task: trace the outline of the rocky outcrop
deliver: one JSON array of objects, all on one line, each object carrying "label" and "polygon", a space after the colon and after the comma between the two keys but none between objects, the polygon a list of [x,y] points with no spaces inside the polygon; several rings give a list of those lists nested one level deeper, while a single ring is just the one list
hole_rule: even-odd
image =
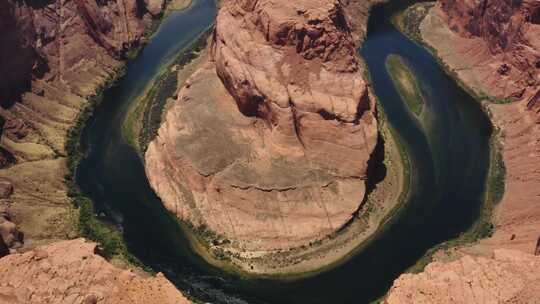
[{"label": "rocky outcrop", "polygon": [[453,249],[463,256],[454,262],[440,262],[442,251],[435,256],[436,261],[428,265],[423,273],[415,275],[405,274],[395,281],[387,299],[387,303],[536,303],[540,295],[540,278],[537,271],[540,261],[537,256],[540,230],[540,110],[540,19],[540,1],[450,1],[442,0],[430,10],[420,26],[421,37],[437,54],[447,67],[468,87],[481,96],[496,97],[500,99],[513,98],[516,102],[509,104],[486,103],[494,124],[501,132],[500,140],[506,173],[504,198],[496,206],[493,221],[496,229],[492,236],[472,245]]},{"label": "rocky outcrop", "polygon": [[129,270],[122,270],[111,265],[103,258],[96,254],[96,244],[80,239],[66,241],[61,241],[20,254],[12,254],[0,259],[0,302],[13,304],[66,303],[96,304],[100,303],[121,304],[146,304],[150,303],[171,304],[179,304],[190,303],[160,272],[154,277],[149,276],[143,277]]},{"label": "rocky outcrop", "polygon": [[540,269],[540,257],[518,251],[501,249],[495,251],[492,258],[465,256],[456,261],[445,263],[438,262],[432,263],[426,267],[425,271],[419,274],[405,274],[395,281],[394,285],[390,291],[385,303],[390,304],[425,304],[436,303],[441,304],[450,303],[454,304],[485,303],[536,303],[540,296],[540,273],[536,270]]},{"label": "rocky outcrop", "polygon": [[[89,0],[59,1],[55,0],[41,1],[18,1],[8,0],[2,2],[0,9],[2,15],[0,19],[2,31],[0,53],[0,72],[8,77],[0,86],[0,103],[5,107],[20,99],[20,95],[33,87],[31,82],[36,79],[57,80],[70,84],[77,77],[74,73],[83,71],[99,75],[101,57],[108,56],[118,59],[139,43],[146,25],[150,22],[147,12],[157,16],[161,11],[164,0],[130,1],[101,1]],[[36,88],[37,93],[41,92],[44,88]],[[88,71],[92,67],[97,70]],[[82,93],[76,89],[74,93]]]},{"label": "rocky outcrop", "polygon": [[129,271],[116,268],[96,254],[96,245],[83,240],[61,241],[35,249],[37,245],[73,236],[75,212],[67,195],[64,177],[68,172],[65,157],[67,133],[73,127],[78,114],[88,103],[88,99],[99,92],[104,85],[116,76],[128,51],[138,46],[152,17],[160,14],[164,0],[139,0],[1,0],[0,5],[0,72],[3,76],[0,85],[0,237],[0,303],[191,303],[162,275],[144,278]]},{"label": "rocky outcrop", "polygon": [[357,42],[353,35],[360,37],[359,31],[351,27],[349,8],[339,1],[328,0],[306,1],[230,1],[224,1],[218,16],[211,49],[213,60],[195,74],[180,91],[176,102],[169,110],[156,138],[146,151],[146,170],[151,184],[167,208],[178,217],[204,230],[219,234],[212,247],[223,249],[245,256],[303,246],[336,232],[354,217],[364,196],[368,162],[377,140],[377,123],[375,117],[375,104],[366,81],[362,77],[363,67],[356,53]]},{"label": "rocky outcrop", "polygon": [[10,180],[16,190],[13,194],[10,209],[30,245],[35,241],[65,238],[73,226],[69,200],[63,180],[67,172],[65,164],[67,132],[73,127],[78,114],[88,103],[88,99],[99,92],[102,86],[114,78],[121,68],[128,52],[139,45],[145,30],[152,20],[152,16],[160,13],[164,0],[139,1],[135,0],[74,0],[70,1],[50,0],[39,1],[29,0],[22,1],[6,0],[0,2],[0,74],[5,76],[0,84],[0,115],[3,126],[0,149],[0,177]]},{"label": "rocky outcrop", "polygon": [[439,51],[438,55],[462,78],[464,82],[481,95],[486,95],[501,98],[512,98],[517,99],[528,98],[537,93],[540,82],[540,23],[538,19],[540,8],[540,4],[537,0],[515,1],[451,1],[442,0],[434,7],[422,25],[425,40]]},{"label": "rocky outcrop", "polygon": [[540,157],[540,129],[539,123],[540,83],[540,26],[538,20],[540,1],[440,1],[427,15],[420,27],[422,38],[435,49],[443,61],[463,82],[481,95],[505,98],[513,96],[518,99],[517,103],[500,105],[494,104],[489,105],[494,124],[502,131],[501,139],[506,172],[506,191],[502,201],[497,206],[495,219],[496,231],[493,237],[480,242],[492,248],[502,247],[518,249],[530,253],[534,252],[534,247],[538,238],[540,223],[540,211],[539,204],[540,188],[538,184]]}]

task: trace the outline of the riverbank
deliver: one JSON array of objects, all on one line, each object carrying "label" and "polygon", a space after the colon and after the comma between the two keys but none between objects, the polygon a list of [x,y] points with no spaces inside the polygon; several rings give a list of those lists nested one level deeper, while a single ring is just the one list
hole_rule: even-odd
[{"label": "riverbank", "polygon": [[435,5],[431,3],[419,3],[411,6],[393,17],[393,22],[404,34],[430,51],[433,56],[448,75],[476,100],[495,126],[490,139],[490,162],[483,205],[478,219],[470,229],[457,238],[443,243],[433,248],[407,272],[421,272],[427,265],[435,260],[445,260],[458,258],[462,254],[460,249],[477,244],[483,240],[492,237],[494,230],[494,212],[497,205],[502,199],[505,191],[506,175],[506,168],[502,156],[504,135],[500,128],[500,124],[493,115],[491,103],[506,103],[510,100],[487,96],[480,88],[469,85],[444,58],[439,55],[443,50],[426,41],[426,30],[435,30],[439,41],[446,40],[445,44],[452,43],[452,39],[444,35],[438,35],[442,32],[450,33],[440,22],[435,25],[431,24],[422,26],[423,22]]},{"label": "riverbank", "polygon": [[[15,29],[5,27],[1,28],[3,37],[19,36],[17,28],[26,27],[28,36],[20,36],[27,41],[31,57],[11,51],[9,56],[16,63],[21,55],[30,67],[36,59],[35,68],[27,71],[20,69],[20,74],[32,82],[24,86],[26,90],[15,103],[4,104],[0,112],[4,125],[1,142],[2,160],[1,177],[9,182],[13,188],[13,193],[9,200],[3,200],[0,207],[8,213],[25,236],[23,245],[19,250],[24,251],[59,240],[70,239],[79,235],[79,211],[71,200],[72,190],[66,185],[65,178],[70,179],[73,165],[69,155],[73,146],[72,133],[82,129],[81,117],[89,117],[88,113],[92,111],[104,88],[112,84],[117,76],[122,73],[130,49],[138,48],[142,43],[142,34],[153,18],[148,14],[134,14],[135,8],[128,12],[112,16],[108,13],[115,4],[108,2],[95,9],[91,15],[81,14],[82,8],[92,4],[59,3],[61,1],[51,1],[57,12],[72,11],[70,16],[58,13],[52,14],[46,9],[27,4],[16,4],[20,9],[4,9],[8,20],[20,18]],[[33,32],[59,28],[47,34],[47,41],[40,41]],[[107,29],[102,28],[91,31],[86,27],[101,22],[107,17]],[[142,8],[146,4],[142,2],[136,4]],[[9,47],[10,43],[5,43],[1,47]],[[65,40],[66,35],[71,35],[70,39]],[[10,0],[4,4],[10,6]]]},{"label": "riverbank", "polygon": [[[68,194],[78,212],[78,217],[76,223],[76,229],[81,236],[98,243],[104,256],[118,265],[125,267],[135,267],[150,273],[154,272],[150,268],[137,259],[128,249],[121,231],[115,226],[97,217],[93,201],[82,192],[76,181],[77,171],[83,156],[81,145],[81,138],[83,130],[102,104],[105,92],[117,85],[119,80],[125,75],[128,62],[135,59],[148,43],[144,42],[140,46],[129,53],[127,61],[118,66],[117,70],[99,86],[94,95],[89,98],[87,104],[78,115],[74,127],[68,132],[66,144],[67,163],[68,173],[64,176]],[[153,22],[144,35],[143,41],[148,41],[158,29],[161,22],[174,8],[167,8],[165,12]],[[174,1],[170,3],[183,3],[185,8],[190,8],[191,1]],[[169,80],[160,75],[159,80]]]},{"label": "riverbank", "polygon": [[[2,258],[1,277],[5,278],[3,297],[14,303],[72,301],[95,302],[100,301],[116,303],[128,299],[134,303],[148,303],[153,300],[162,303],[189,303],[161,273],[156,276],[128,252],[122,233],[116,226],[105,224],[96,214],[92,201],[82,194],[75,180],[78,165],[83,157],[80,144],[82,131],[100,107],[105,91],[115,86],[124,73],[129,57],[144,45],[143,33],[155,16],[146,11],[146,1],[133,1],[121,6],[111,1],[99,4],[86,1],[73,2],[49,1],[50,5],[44,7],[17,3],[16,9],[4,13],[4,18],[16,20],[18,13],[24,17],[17,26],[24,27],[30,38],[24,37],[27,48],[39,58],[40,64],[47,65],[44,75],[26,74],[33,82],[21,98],[7,109],[1,108],[2,124],[7,121],[2,137],[2,145],[16,156],[7,168],[0,169],[0,175],[13,182],[15,194],[6,203],[13,213],[13,217],[26,237],[24,245]],[[46,35],[48,39],[42,40],[35,36],[34,30]],[[1,28],[2,36],[11,36],[9,29]],[[98,242],[90,242],[79,237],[84,237]],[[109,14],[120,9],[121,14]],[[13,59],[20,55],[12,52]],[[94,25],[107,23],[104,27]]]},{"label": "riverbank", "polygon": [[179,89],[183,86],[185,82],[207,59],[208,54],[207,47],[213,27],[207,29],[177,55],[173,57],[170,62],[163,64],[163,69],[146,90],[131,103],[122,125],[122,133],[126,141],[135,148],[144,162],[144,154],[150,142],[155,137],[168,107],[175,102]]},{"label": "riverbank", "polygon": [[410,180],[410,166],[406,151],[402,144],[397,141],[395,133],[388,124],[382,110],[379,110],[380,134],[381,138],[373,157],[370,175],[372,177],[368,182],[368,193],[353,219],[336,233],[308,245],[283,251],[242,253],[233,249],[223,249],[223,238],[202,228],[194,228],[182,223],[180,223],[191,244],[193,250],[211,264],[221,269],[247,277],[266,277],[292,279],[311,276],[320,273],[344,263],[362,249],[384,224],[391,220],[392,215],[397,213],[408,193]]},{"label": "riverbank", "polygon": [[[539,168],[538,164],[539,156],[535,151],[539,149],[537,118],[531,109],[535,104],[534,95],[538,90],[538,85],[530,87],[523,85],[519,87],[519,82],[514,79],[515,75],[527,75],[503,62],[502,57],[512,58],[513,54],[496,54],[488,52],[488,42],[480,38],[472,39],[465,38],[452,31],[443,19],[444,14],[438,5],[429,9],[420,27],[422,41],[431,47],[443,63],[446,69],[481,100],[484,107],[490,114],[493,123],[500,131],[498,139],[493,144],[499,147],[503,156],[498,156],[499,160],[493,163],[494,172],[488,192],[489,197],[500,201],[493,208],[494,233],[471,248],[466,248],[468,252],[479,253],[488,253],[497,248],[517,249],[529,253],[537,252],[538,228],[540,224],[540,210],[535,204],[540,193],[537,180]],[[463,55],[463,49],[475,51],[479,56],[465,56],[467,60],[458,60],[451,54],[451,50]],[[517,86],[516,90],[520,91],[521,97],[514,96],[511,89]],[[505,175],[504,181],[495,176]],[[484,77],[485,74],[496,75],[490,78]],[[506,66],[509,71],[500,68]]]},{"label": "riverbank", "polygon": [[[343,102],[364,103],[366,109],[351,110],[327,109],[341,113],[334,120],[328,110],[311,114],[312,109],[297,107],[303,113],[292,114],[305,117],[304,132],[295,138],[288,133],[289,126],[265,128],[260,124],[267,119],[261,114],[258,120],[249,117],[259,117],[250,113],[241,114],[231,95],[235,89],[227,78],[235,79],[244,68],[235,67],[234,63],[244,65],[243,59],[220,62],[220,56],[216,55],[213,62],[199,70],[182,92],[159,132],[159,136],[146,153],[146,172],[152,186],[161,198],[165,206],[183,220],[193,223],[201,240],[199,248],[205,248],[218,260],[229,260],[243,271],[262,275],[295,272],[306,272],[308,268],[296,265],[306,260],[306,254],[320,255],[316,244],[345,225],[358,210],[360,203],[358,199],[364,197],[365,171],[372,150],[375,146],[377,130],[374,118],[374,101],[367,85],[362,85],[361,74],[356,70],[348,71],[354,81],[354,99],[336,94]],[[214,38],[226,57],[233,53],[225,50],[248,42],[224,42],[248,35],[227,35],[227,38]],[[317,120],[323,120],[322,131],[317,135],[310,130]],[[354,156],[347,155],[347,161],[355,166],[350,168],[335,156],[354,152]],[[356,63],[354,45],[339,46],[348,48],[351,60]],[[316,68],[334,73],[334,69],[318,67],[319,62],[305,61]],[[332,31],[341,31],[330,23],[331,19],[321,18]],[[271,83],[261,84],[256,86],[264,92],[272,87]],[[256,67],[273,79],[274,70]],[[245,64],[247,70],[252,65],[257,66],[259,60],[250,59]],[[359,122],[341,116],[356,112]],[[339,134],[351,132],[349,141],[342,141]],[[341,72],[335,79],[345,83],[349,81]],[[297,108],[293,103],[288,103],[294,113]],[[303,64],[304,58],[298,55],[298,64]],[[290,225],[287,221],[297,221],[299,225]],[[285,125],[293,121],[281,120]],[[274,43],[267,39],[261,43]],[[294,17],[303,22],[304,17]],[[255,82],[264,78],[254,77]],[[230,77],[222,73],[234,73]],[[335,124],[342,119],[345,123]],[[276,84],[283,80],[276,78]],[[297,267],[297,271],[288,268]],[[328,99],[321,97],[321,102]]]}]

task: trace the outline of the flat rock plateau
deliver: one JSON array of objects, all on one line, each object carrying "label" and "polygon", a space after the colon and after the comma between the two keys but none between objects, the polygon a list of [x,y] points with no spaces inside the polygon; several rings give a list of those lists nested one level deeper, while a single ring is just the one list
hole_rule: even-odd
[{"label": "flat rock plateau", "polygon": [[96,245],[81,240],[61,241],[76,236],[77,213],[68,197],[64,177],[68,172],[66,161],[66,146],[68,131],[75,126],[79,114],[89,103],[89,99],[100,93],[101,89],[119,74],[129,53],[141,44],[145,30],[151,25],[153,17],[160,16],[164,5],[163,0],[107,0],[103,1],[85,0],[62,1],[58,0],[1,0],[0,5],[0,103],[1,140],[0,145],[0,257],[7,255],[0,260],[0,303],[150,303],[151,299],[161,303],[187,303],[186,299],[161,274],[154,278],[142,278],[138,275],[115,268],[94,252]]},{"label": "flat rock plateau", "polygon": [[475,244],[451,249],[451,257],[441,252],[434,257],[436,261],[427,266],[423,273],[402,275],[394,284],[387,299],[387,303],[540,303],[540,281],[538,274],[540,253],[540,1],[459,1],[442,0],[427,11],[419,29],[420,38],[431,48],[451,72],[468,88],[481,99],[485,98],[499,103],[485,102],[494,124],[501,132],[499,137],[506,170],[505,193],[501,201],[496,205],[493,220],[496,229],[492,236]]},{"label": "flat rock plateau", "polygon": [[309,245],[337,232],[354,218],[365,195],[368,163],[377,143],[378,133],[375,102],[369,86],[363,77],[364,67],[356,51],[366,31],[367,11],[374,2],[362,1],[305,0],[301,1],[230,1],[222,1],[210,48],[210,60],[189,79],[180,90],[176,101],[167,112],[157,137],[149,146],[145,156],[147,177],[167,209],[209,238],[212,255],[219,256],[225,255],[238,261],[250,261],[239,265],[244,271],[264,273],[268,270],[253,264],[267,254],[287,251]]},{"label": "flat rock plateau", "polygon": [[129,270],[124,270],[114,267],[103,258],[95,253],[97,249],[95,244],[82,239],[75,239],[55,242],[23,253],[10,254],[0,260],[0,303],[18,304],[37,303],[75,303],[146,304],[150,303],[171,304],[185,304],[190,303],[161,273],[154,277],[147,275],[143,277]]}]

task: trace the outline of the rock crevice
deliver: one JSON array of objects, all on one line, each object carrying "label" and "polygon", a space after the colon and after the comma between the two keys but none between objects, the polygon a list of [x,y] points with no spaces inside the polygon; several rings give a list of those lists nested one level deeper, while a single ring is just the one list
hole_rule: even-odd
[{"label": "rock crevice", "polygon": [[272,252],[303,246],[334,233],[354,217],[365,194],[365,179],[368,161],[377,141],[377,122],[375,116],[375,102],[367,83],[362,77],[363,67],[356,51],[355,30],[349,21],[348,8],[341,1],[327,0],[306,1],[228,0],[223,3],[218,15],[211,47],[211,61],[196,73],[180,91],[176,102],[169,110],[156,138],[146,151],[146,170],[151,184],[167,208],[183,220],[207,229],[230,241],[216,247],[245,255],[251,252]]}]

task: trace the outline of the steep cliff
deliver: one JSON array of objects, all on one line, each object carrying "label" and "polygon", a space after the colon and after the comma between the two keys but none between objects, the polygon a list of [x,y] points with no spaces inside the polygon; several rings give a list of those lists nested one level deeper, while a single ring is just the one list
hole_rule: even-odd
[{"label": "steep cliff", "polygon": [[515,1],[440,1],[432,10],[421,27],[430,28],[423,30],[426,41],[438,50],[439,54],[462,79],[478,93],[501,98],[510,98],[519,99],[529,97],[537,93],[540,80],[540,42],[538,38],[540,34],[540,2],[535,0]]},{"label": "steep cliff", "polygon": [[67,132],[72,128],[79,113],[88,103],[88,99],[99,92],[102,87],[119,73],[128,52],[140,44],[144,31],[161,11],[163,0],[141,1],[132,0],[128,1],[112,0],[101,1],[85,0],[62,1],[58,0],[6,0],[0,2],[0,73],[3,77],[0,86],[0,116],[3,122],[2,135],[0,143],[0,176],[13,184],[15,190],[12,197],[0,204],[4,206],[9,205],[13,217],[24,232],[29,245],[35,241],[65,238],[73,225],[69,201],[63,181],[64,176],[67,172],[65,165]]},{"label": "steep cliff", "polygon": [[495,125],[500,128],[504,159],[507,171],[506,192],[502,201],[497,207],[495,220],[496,232],[494,236],[482,243],[497,243],[505,247],[516,247],[524,251],[533,252],[539,235],[540,219],[540,188],[538,184],[540,137],[539,127],[540,77],[540,26],[538,16],[540,9],[540,1],[440,1],[438,5],[432,8],[420,26],[422,36],[427,43],[436,49],[443,62],[469,87],[484,96],[494,96],[502,98],[514,97],[516,103],[499,105],[493,104],[489,105]]},{"label": "steep cliff", "polygon": [[[428,265],[423,273],[414,275],[403,275],[395,281],[387,299],[388,303],[535,303],[540,297],[540,283],[537,275],[538,259],[540,240],[540,57],[540,1],[535,0],[513,1],[462,1],[440,0],[427,14],[420,26],[421,37],[436,53],[447,67],[467,87],[481,97],[487,97],[486,104],[494,124],[501,132],[499,137],[506,171],[505,192],[501,202],[496,205],[493,220],[496,229],[492,236],[469,246],[459,247],[445,253],[439,252],[435,257],[436,261]],[[452,262],[442,261],[448,252],[452,258],[462,257]],[[516,102],[497,104],[491,102],[511,100]]]},{"label": "steep cliff", "polygon": [[71,303],[95,304],[99,303],[122,304],[146,304],[150,303],[171,304],[184,304],[191,303],[160,273],[153,277],[149,276],[143,277],[129,270],[124,270],[114,267],[96,253],[96,244],[80,239],[67,241],[61,241],[20,254],[12,254],[0,259],[0,302],[14,304]]},{"label": "steep cliff", "polygon": [[[164,0],[151,1],[148,5],[143,1],[92,1],[84,0],[62,1],[51,0],[43,1],[16,1],[8,0],[1,3],[1,24],[2,32],[0,52],[0,72],[8,77],[0,86],[0,103],[6,107],[21,99],[21,94],[32,88],[32,80],[43,80],[47,82],[59,81],[69,84],[74,93],[93,93],[71,84],[75,79],[79,86],[85,75],[75,75],[82,70],[95,76],[99,75],[99,70],[104,68],[99,61],[103,57],[121,58],[131,49],[139,43],[146,24],[150,23],[149,10],[154,15],[159,14]],[[90,71],[91,67],[97,70]]]},{"label": "steep cliff", "polygon": [[146,154],[146,168],[149,180],[166,207],[181,219],[209,232],[219,234],[213,248],[219,252],[223,249],[241,257],[259,257],[263,254],[308,245],[337,231],[353,218],[364,196],[368,161],[377,141],[377,123],[375,117],[375,104],[366,81],[362,77],[363,67],[356,54],[357,38],[362,36],[362,29],[351,28],[349,13],[354,5],[344,6],[342,2],[329,0],[305,1],[231,1],[224,1],[217,18],[211,49],[213,60],[195,74],[180,91],[176,102],[169,111],[156,139],[150,145]]},{"label": "steep cliff", "polygon": [[417,274],[404,274],[395,282],[385,303],[390,304],[429,304],[433,303],[442,304],[498,303],[536,303],[540,294],[540,274],[536,270],[540,268],[540,257],[517,251],[501,249],[495,251],[491,258],[465,256],[453,262],[438,262],[428,265],[423,273]]},{"label": "steep cliff", "polygon": [[117,75],[128,52],[139,44],[152,17],[161,14],[163,0],[1,0],[0,5],[0,103],[0,231],[0,303],[191,303],[162,275],[144,278],[130,271],[116,268],[96,253],[96,244],[82,240],[60,241],[75,235],[75,216],[63,179],[67,173],[65,153],[67,136],[81,110],[89,103],[88,99],[99,93],[101,87]]}]

